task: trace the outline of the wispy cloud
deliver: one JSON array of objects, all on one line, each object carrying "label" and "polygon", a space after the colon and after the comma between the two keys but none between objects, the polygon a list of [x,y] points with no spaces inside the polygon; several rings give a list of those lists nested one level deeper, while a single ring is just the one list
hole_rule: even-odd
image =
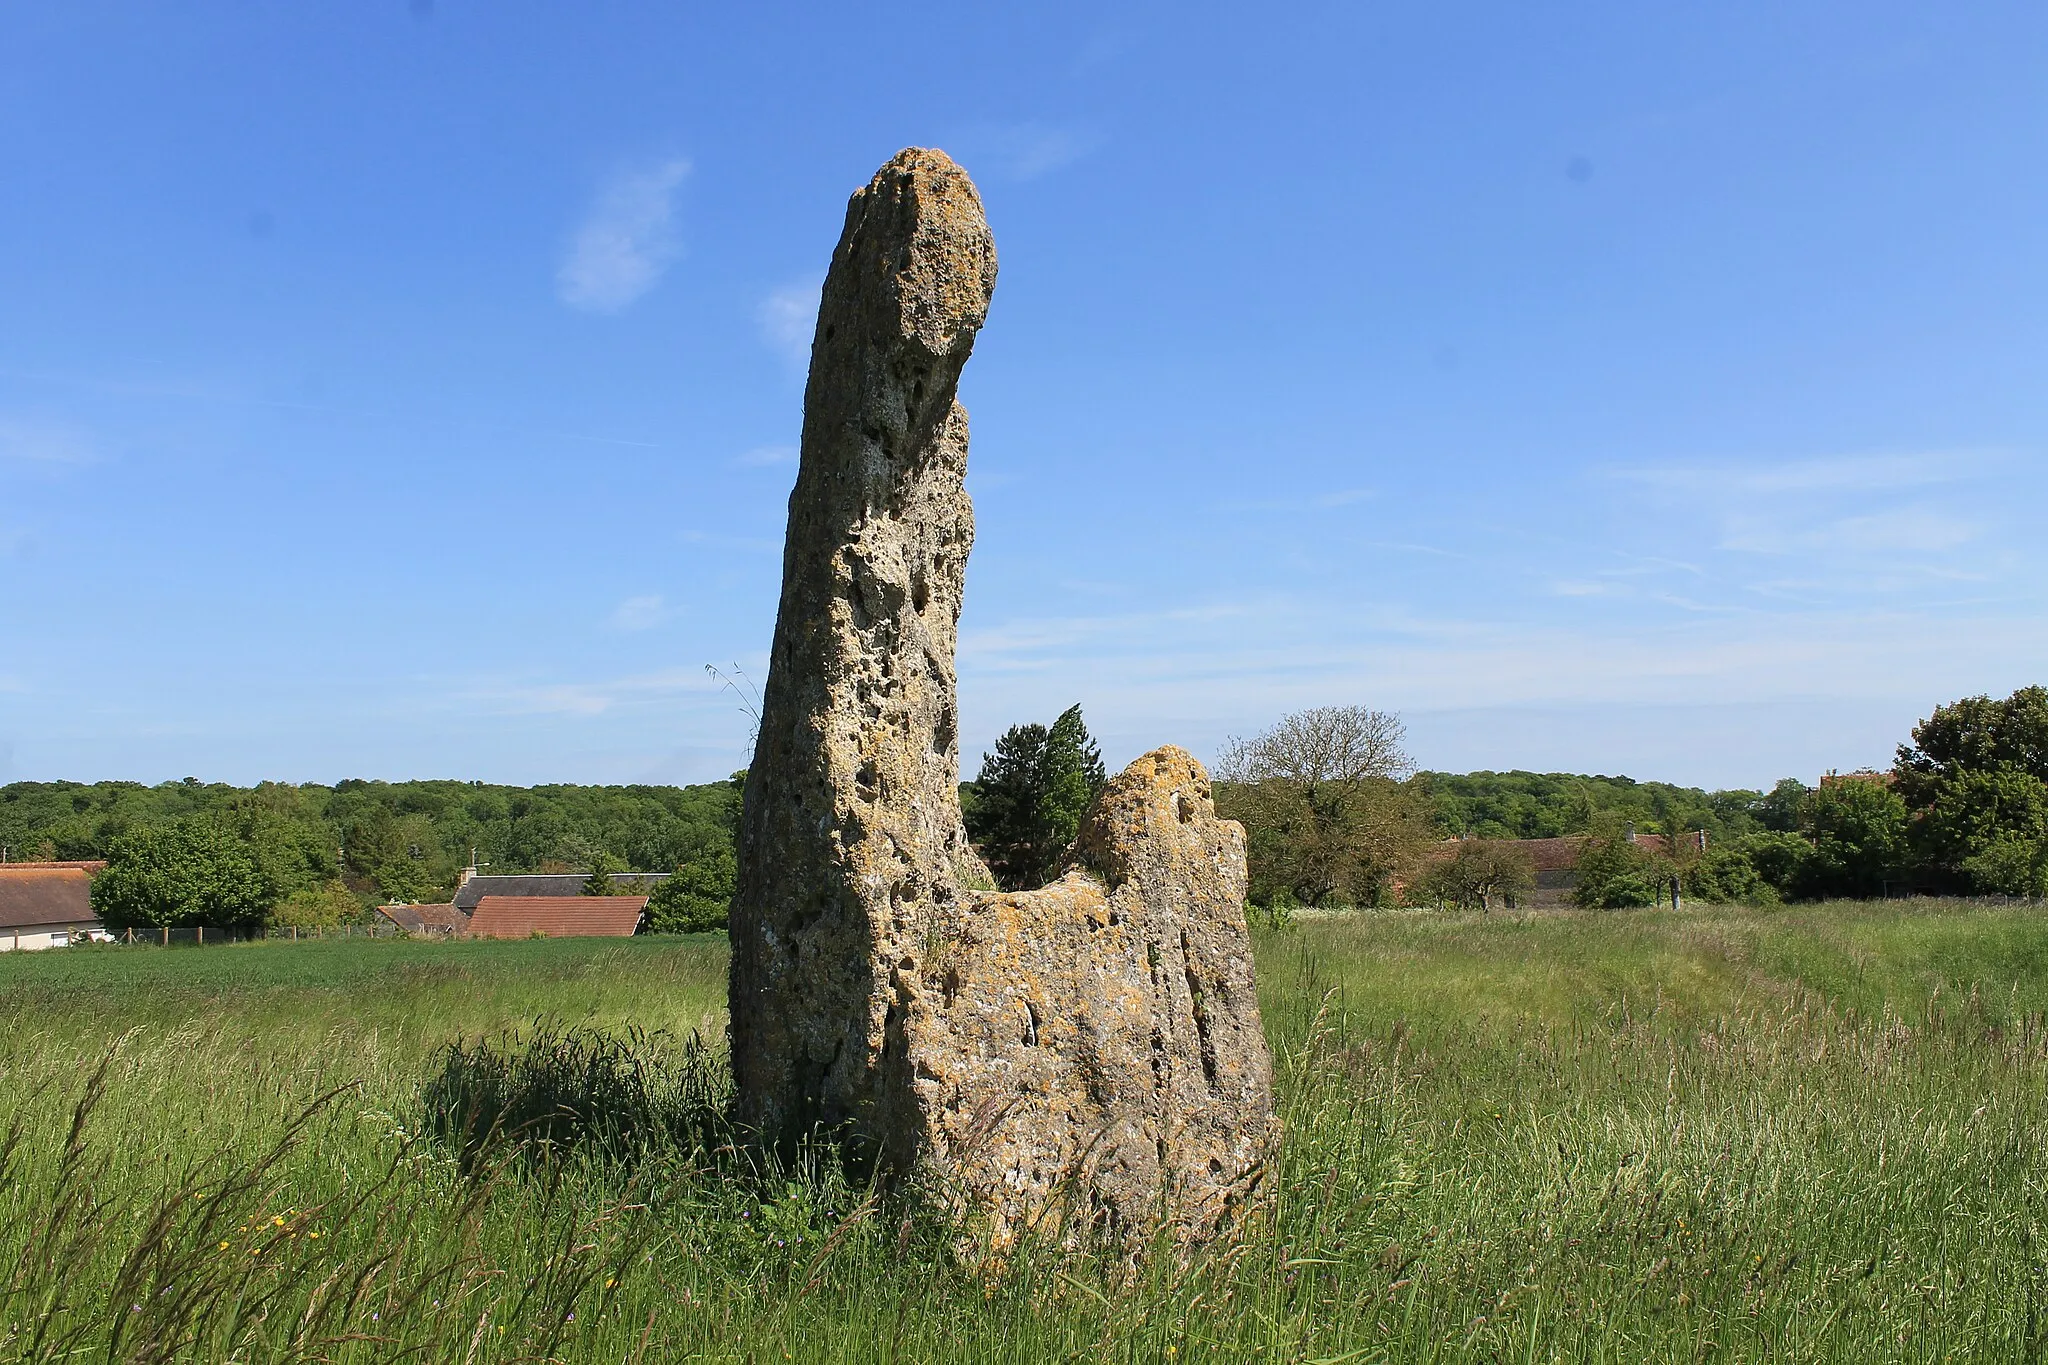
[{"label": "wispy cloud", "polygon": [[1095,150],[1103,142],[1099,135],[1072,127],[1029,121],[1009,124],[983,124],[966,129],[952,141],[962,164],[972,173],[993,173],[1004,178],[1023,181],[1033,180],[1073,164]]},{"label": "wispy cloud", "polygon": [[821,273],[814,273],[781,285],[770,292],[758,308],[758,323],[763,340],[795,365],[808,363],[824,277]]},{"label": "wispy cloud", "polygon": [[1800,527],[1760,519],[1736,518],[1730,522],[1722,548],[1764,554],[1787,554],[1829,552],[1862,554],[1939,553],[1959,548],[1978,538],[1980,528],[1971,521],[1927,507],[1903,507],[1866,515],[1843,517]]},{"label": "wispy cloud", "polygon": [[797,447],[788,445],[770,445],[751,449],[738,456],[735,461],[739,466],[758,468],[779,466],[796,463],[799,453]]},{"label": "wispy cloud", "polygon": [[47,466],[81,465],[93,462],[98,456],[92,439],[81,429],[68,423],[36,419],[0,417],[0,462]]},{"label": "wispy cloud", "polygon": [[575,234],[557,276],[558,295],[565,304],[585,311],[611,312],[626,308],[653,287],[681,249],[673,227],[673,199],[691,169],[688,160],[672,159],[614,176],[602,189]]},{"label": "wispy cloud", "polygon": [[628,598],[615,607],[608,619],[613,628],[625,631],[641,631],[653,628],[670,615],[661,595],[642,595]]},{"label": "wispy cloud", "polygon": [[1675,493],[1744,496],[1784,494],[1878,492],[1956,482],[1984,474],[1995,460],[1982,451],[1940,452],[1835,456],[1767,463],[1732,463],[1624,468],[1613,472],[1620,479]]}]

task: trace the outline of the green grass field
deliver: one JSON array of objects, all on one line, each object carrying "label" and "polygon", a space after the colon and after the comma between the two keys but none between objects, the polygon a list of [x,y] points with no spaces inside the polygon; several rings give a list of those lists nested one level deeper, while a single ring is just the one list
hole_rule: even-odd
[{"label": "green grass field", "polygon": [[2048,920],[2018,909],[1833,905],[1785,910],[1469,916],[1393,913],[1310,921],[1258,937],[1262,993],[1287,1131],[1273,1206],[1242,1238],[1183,1265],[1161,1256],[1137,1268],[1031,1248],[998,1273],[952,1256],[946,1234],[824,1171],[766,1172],[677,1150],[630,1163],[572,1160],[462,1174],[452,1152],[424,1134],[423,1090],[448,1044],[534,1025],[651,1033],[632,1045],[654,1067],[683,1060],[690,1033],[722,1034],[723,940],[282,943],[202,949],[90,948],[0,958],[0,1360],[842,1361],[2035,1360],[2048,1353],[2048,1036]]}]

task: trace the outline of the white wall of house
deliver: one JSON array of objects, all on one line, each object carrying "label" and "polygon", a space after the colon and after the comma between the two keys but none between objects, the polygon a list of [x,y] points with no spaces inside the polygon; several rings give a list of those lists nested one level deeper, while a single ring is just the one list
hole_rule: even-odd
[{"label": "white wall of house", "polygon": [[88,941],[88,934],[99,931],[100,927],[97,921],[75,921],[77,922],[0,929],[0,951],[25,951],[67,946]]}]

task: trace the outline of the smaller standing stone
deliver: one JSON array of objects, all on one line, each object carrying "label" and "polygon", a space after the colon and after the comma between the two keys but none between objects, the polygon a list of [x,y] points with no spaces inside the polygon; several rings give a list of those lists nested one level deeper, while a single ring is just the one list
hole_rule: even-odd
[{"label": "smaller standing stone", "polygon": [[1000,1249],[1030,1225],[1068,1241],[1083,1235],[1140,1243],[1164,1220],[1183,1241],[1201,1241],[1224,1228],[1259,1185],[1274,1136],[1269,1054],[1261,1026],[1243,901],[1246,869],[1243,827],[1216,816],[1206,772],[1186,751],[1167,746],[1139,758],[1107,786],[1085,822],[1067,874],[1041,891],[973,896],[950,937],[927,960],[899,965],[894,984],[907,1012],[903,1077],[914,1093],[916,1122],[894,1135],[896,1164],[917,1172]]}]

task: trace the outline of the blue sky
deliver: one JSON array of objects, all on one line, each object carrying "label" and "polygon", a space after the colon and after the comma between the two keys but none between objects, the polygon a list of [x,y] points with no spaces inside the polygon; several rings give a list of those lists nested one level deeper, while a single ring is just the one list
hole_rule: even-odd
[{"label": "blue sky", "polygon": [[815,291],[851,191],[902,145],[946,147],[981,185],[1002,263],[994,310],[964,381],[978,517],[960,660],[968,763],[1004,726],[1081,702],[1112,763],[1168,741],[1203,754],[1300,706],[1358,702],[1402,713],[1423,766],[1587,770],[1725,787],[1876,763],[1937,702],[2048,680],[2048,8],[2030,4],[818,7],[244,2],[0,6],[0,779],[464,777],[509,781],[702,781],[743,764],[748,720],[702,665],[764,669]]}]

